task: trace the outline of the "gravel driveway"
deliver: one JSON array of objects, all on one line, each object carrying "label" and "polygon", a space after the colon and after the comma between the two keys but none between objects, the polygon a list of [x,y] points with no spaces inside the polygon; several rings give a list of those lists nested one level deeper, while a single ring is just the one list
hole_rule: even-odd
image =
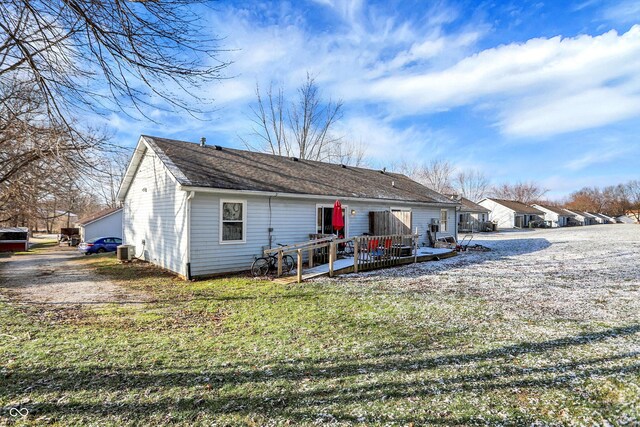
[{"label": "gravel driveway", "polygon": [[0,293],[24,303],[37,303],[66,305],[110,303],[115,302],[125,303],[141,302],[146,299],[144,295],[134,293],[115,284],[94,272],[82,263],[78,252],[70,248],[61,247],[36,254],[22,255],[0,258]]}]

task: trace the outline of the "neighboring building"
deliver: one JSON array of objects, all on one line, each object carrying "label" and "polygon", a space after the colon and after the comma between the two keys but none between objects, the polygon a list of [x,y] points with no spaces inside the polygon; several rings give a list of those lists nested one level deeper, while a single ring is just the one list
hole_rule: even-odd
[{"label": "neighboring building", "polygon": [[459,201],[462,205],[457,213],[458,223],[458,231],[463,232],[473,232],[484,231],[482,226],[489,221],[490,210],[463,197],[452,196],[449,197],[453,200]]},{"label": "neighboring building", "polygon": [[335,199],[341,200],[345,220],[345,237],[356,236],[370,231],[370,212],[389,212],[408,219],[407,232],[418,230],[422,241],[427,241],[426,229],[439,222],[440,231],[457,235],[455,210],[460,204],[413,181],[403,175],[388,172],[306,160],[146,136],[141,136],[118,193],[118,199],[123,202],[123,238],[125,243],[135,245],[135,253],[147,260],[188,278],[237,271],[248,270],[255,257],[262,256],[263,250],[279,243],[286,244],[308,241],[311,234],[332,232],[331,221]]},{"label": "neighboring building", "polygon": [[626,216],[631,219],[634,223],[640,223],[640,210],[629,210],[625,212],[625,216]]},{"label": "neighboring building", "polygon": [[585,212],[574,210],[564,209],[569,213],[575,215],[571,222],[575,221],[576,225],[586,226],[587,225],[593,225],[597,223],[592,215],[588,214]]},{"label": "neighboring building", "polygon": [[593,224],[606,224],[607,222],[607,220],[597,214],[590,212],[584,212],[584,214],[592,218]]},{"label": "neighboring building", "polygon": [[490,210],[489,220],[497,223],[498,228],[504,229],[517,228],[528,228],[531,221],[541,220],[544,216],[544,212],[522,203],[516,201],[491,198],[486,198],[477,203]]},{"label": "neighboring building", "polygon": [[617,223],[628,224],[633,224],[637,222],[631,217],[626,215],[621,215],[615,218]]},{"label": "neighboring building", "polygon": [[532,206],[540,211],[544,212],[544,220],[552,227],[563,227],[571,225],[571,218],[575,218],[575,214],[569,212],[562,208],[554,206],[538,204],[533,204]]},{"label": "neighboring building", "polygon": [[28,237],[29,232],[27,228],[21,227],[8,227],[4,228],[0,228],[0,252],[8,252],[27,251],[29,238]]},{"label": "neighboring building", "polygon": [[602,213],[599,213],[595,215],[597,215],[605,220],[607,224],[615,224],[616,222],[615,218],[612,217]]},{"label": "neighboring building", "polygon": [[92,239],[102,237],[114,237],[123,238],[123,212],[122,208],[108,208],[80,220],[78,223],[80,230],[81,241],[85,242]]}]

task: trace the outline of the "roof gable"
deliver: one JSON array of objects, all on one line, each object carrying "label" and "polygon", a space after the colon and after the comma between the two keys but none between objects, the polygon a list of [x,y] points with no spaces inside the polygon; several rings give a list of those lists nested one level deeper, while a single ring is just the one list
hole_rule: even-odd
[{"label": "roof gable", "polygon": [[483,200],[489,200],[501,205],[517,213],[524,214],[544,215],[544,212],[520,202],[511,200],[500,199],[492,198],[487,198]]},{"label": "roof gable", "polygon": [[[142,136],[141,141],[156,154],[177,182],[184,187],[194,187],[230,190],[339,197],[360,198],[457,205],[458,203],[410,179],[404,175],[376,170],[298,159],[262,153],[213,146],[147,136]],[[130,180],[120,188],[119,197],[123,198],[135,172],[128,170],[125,178]]]},{"label": "roof gable", "polygon": [[562,208],[556,206],[537,204],[532,205],[537,208],[544,209],[561,216],[574,216],[574,214],[569,213],[569,212]]},{"label": "roof gable", "polygon": [[86,217],[85,217],[78,221],[78,224],[84,226],[118,212],[122,210],[122,207],[116,208],[108,208],[104,209]]},{"label": "roof gable", "polygon": [[[463,197],[459,197],[459,201],[462,205],[460,211],[461,212],[484,213],[490,213],[491,211],[487,208],[472,201],[468,199]],[[448,196],[453,200],[454,200],[455,195]]]}]

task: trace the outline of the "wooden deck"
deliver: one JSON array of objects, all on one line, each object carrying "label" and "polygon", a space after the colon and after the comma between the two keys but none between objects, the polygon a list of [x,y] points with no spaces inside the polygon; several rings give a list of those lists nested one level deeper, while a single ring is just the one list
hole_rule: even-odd
[{"label": "wooden deck", "polygon": [[[427,247],[429,248],[418,248],[417,262],[425,262],[452,257],[457,255],[456,251],[449,249]],[[354,257],[348,257],[334,260],[334,275],[354,273]],[[329,275],[329,263],[303,270],[302,279],[305,280]],[[412,256],[401,257],[395,261],[395,265],[391,266],[381,267],[382,268],[392,268],[398,265],[410,264],[416,262],[416,258],[413,254]],[[289,284],[297,281],[297,274],[293,274],[274,279],[274,283]]]}]

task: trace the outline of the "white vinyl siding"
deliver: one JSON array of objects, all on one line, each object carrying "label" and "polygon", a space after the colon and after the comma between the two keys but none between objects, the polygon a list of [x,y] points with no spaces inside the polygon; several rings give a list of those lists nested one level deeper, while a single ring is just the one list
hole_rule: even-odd
[{"label": "white vinyl siding", "polygon": [[[277,243],[291,244],[308,240],[310,235],[317,232],[317,210],[319,206],[333,206],[335,199],[324,200],[258,196],[242,198],[246,203],[245,218],[245,244],[220,244],[220,225],[212,223],[211,218],[220,218],[221,200],[230,199],[211,193],[197,192],[191,202],[191,274],[196,276],[248,270],[255,257],[262,256],[263,250],[269,247],[269,228],[273,229],[271,236],[271,247],[276,247]],[[369,211],[388,211],[392,204],[382,202],[378,204],[349,201],[344,203],[345,213],[345,224],[349,237],[369,232]],[[427,241],[425,232],[432,218],[440,218],[440,207],[428,207],[412,206],[405,208],[412,211],[413,232],[418,226],[421,242]],[[455,208],[447,208],[448,218],[454,218]],[[397,208],[397,201],[392,207]],[[353,209],[355,215],[350,214]]]},{"label": "white vinyl siding", "polygon": [[86,225],[80,227],[81,234],[81,238],[84,242],[94,238],[105,237],[114,237],[123,238],[123,211],[119,210]]},{"label": "white vinyl siding", "polygon": [[186,276],[187,272],[186,196],[186,192],[179,190],[177,183],[173,180],[165,166],[151,151],[147,150],[143,157],[133,180],[124,201],[123,210],[123,233],[124,243],[135,245],[135,255],[162,267]]}]

